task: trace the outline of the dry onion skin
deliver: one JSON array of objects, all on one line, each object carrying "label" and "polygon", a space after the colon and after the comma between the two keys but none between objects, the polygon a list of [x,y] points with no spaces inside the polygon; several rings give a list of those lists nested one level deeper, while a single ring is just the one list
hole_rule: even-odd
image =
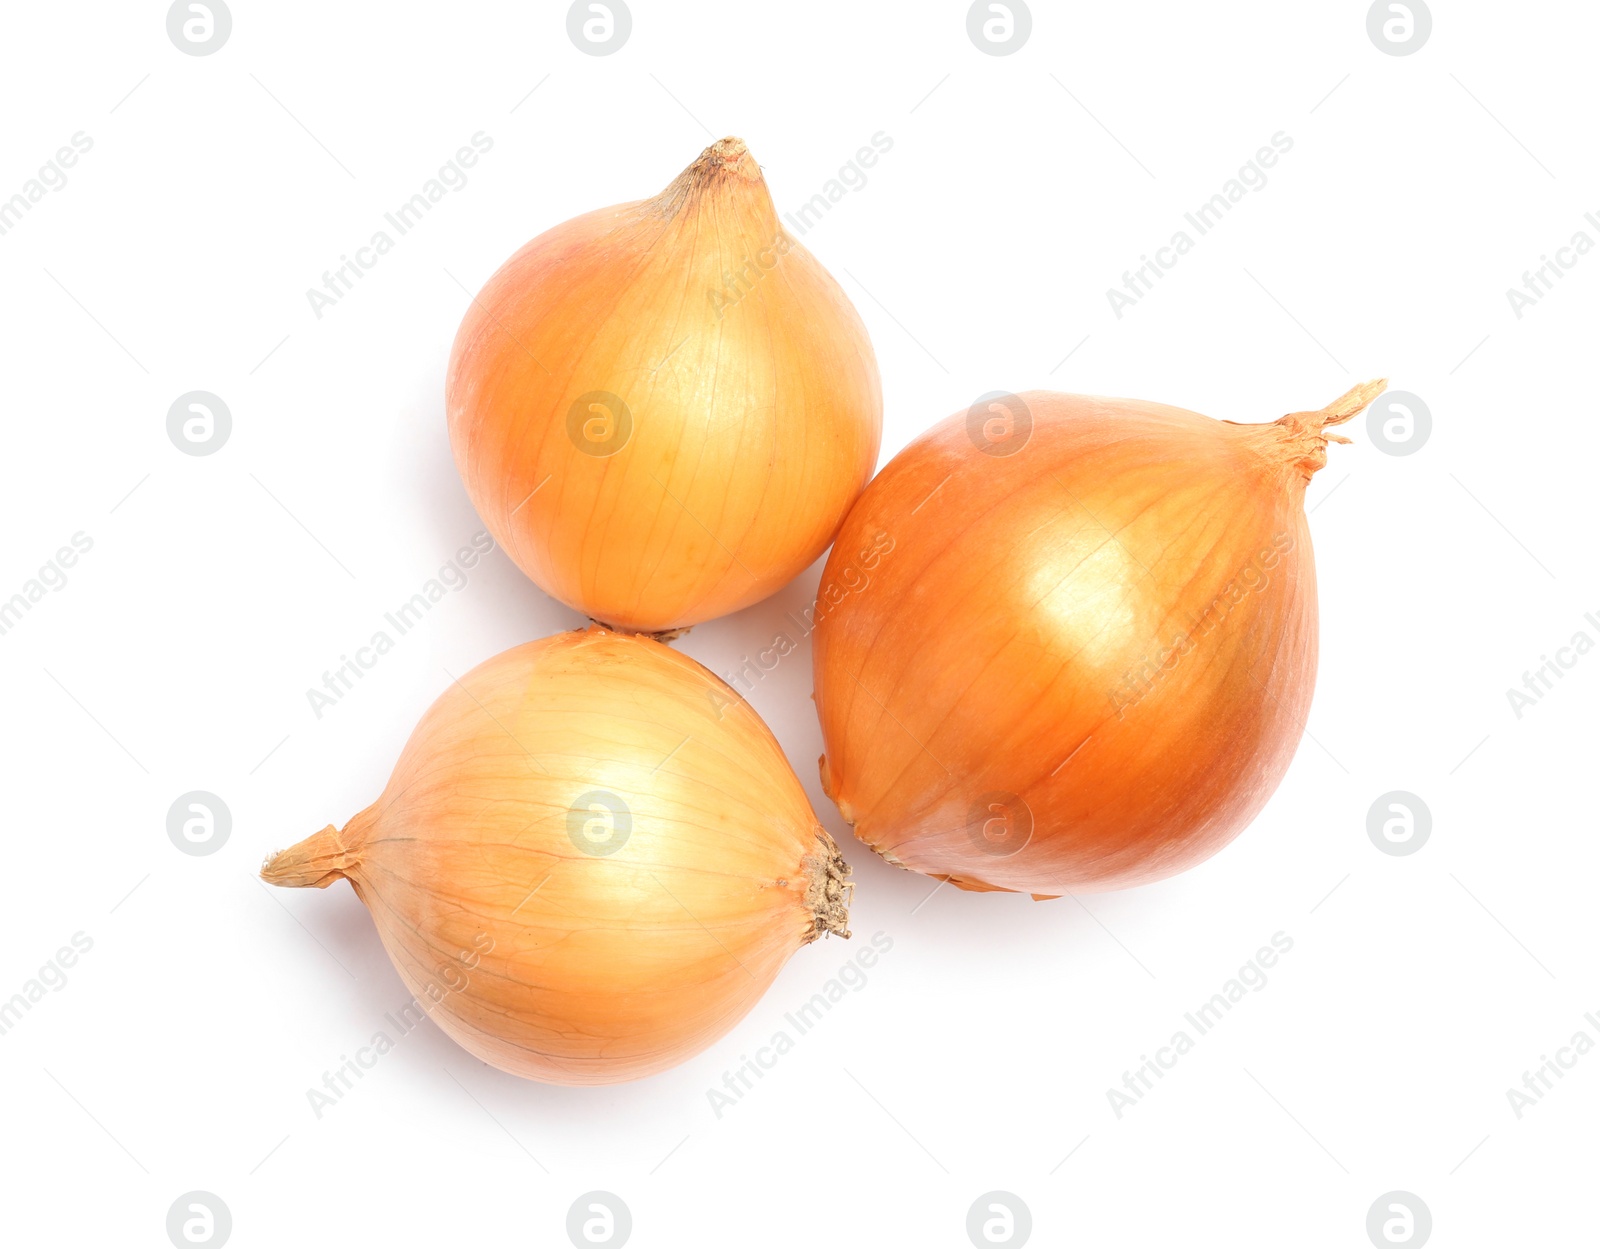
[{"label": "dry onion skin", "polygon": [[[1045,393],[989,396],[915,440],[878,475],[845,521],[824,574],[814,649],[815,696],[824,738],[823,785],[859,838],[890,862],[975,890],[1025,891],[1039,897],[1126,887],[1165,878],[1202,861],[1233,839],[1269,798],[1287,768],[1307,721],[1317,662],[1317,591],[1303,495],[1341,425],[1382,393],[1382,381],[1356,387],[1321,411],[1293,413],[1272,424],[1233,424],[1157,403]],[[872,552],[871,576],[859,572],[861,552]]]},{"label": "dry onion skin", "polygon": [[821,555],[876,465],[881,433],[881,388],[866,328],[840,286],[782,226],[759,168],[740,139],[715,142],[657,197],[581,215],[540,235],[513,256],[475,298],[457,334],[446,386],[450,433],[457,466],[481,517],[502,548],[546,592],[600,622],[631,632],[665,633],[737,610],[775,592]]},{"label": "dry onion skin", "polygon": [[331,826],[269,860],[261,876],[274,885],[322,888],[346,878],[370,912],[387,952],[416,1001],[464,1049],[506,1072],[555,1084],[605,1084],[639,1078],[671,1067],[707,1047],[747,1013],[795,951],[826,931],[847,937],[848,868],[816,818],[776,739],[748,704],[700,665],[657,642],[591,627],[513,648],[473,669],[433,704],[413,733],[381,798],[340,829]]}]

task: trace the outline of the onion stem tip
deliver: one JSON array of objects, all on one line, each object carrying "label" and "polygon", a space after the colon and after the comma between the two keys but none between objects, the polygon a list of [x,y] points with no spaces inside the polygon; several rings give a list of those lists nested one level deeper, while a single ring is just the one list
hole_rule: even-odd
[{"label": "onion stem tip", "polygon": [[261,879],[271,884],[283,887],[304,887],[325,888],[346,875],[345,870],[350,864],[350,854],[341,842],[338,828],[330,824],[316,834],[270,857],[264,862],[260,872]]}]

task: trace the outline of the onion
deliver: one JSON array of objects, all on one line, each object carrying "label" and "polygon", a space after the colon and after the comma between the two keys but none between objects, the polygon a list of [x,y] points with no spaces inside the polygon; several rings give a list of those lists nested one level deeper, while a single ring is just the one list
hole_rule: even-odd
[{"label": "onion", "polygon": [[[1125,887],[1166,877],[1202,861],[1230,841],[1265,803],[1286,770],[1306,723],[1318,658],[1315,574],[1303,502],[1307,482],[1326,462],[1328,427],[1350,420],[1385,388],[1376,381],[1355,388],[1326,408],[1259,425],[1221,422],[1162,404],[1046,393],[988,396],[908,445],[874,480],[843,525],[826,568],[814,642],[815,694],[824,738],[823,785],[859,838],[889,861],[971,889],[1025,891],[1038,896]],[[862,551],[884,552],[869,579],[853,573]]]},{"label": "onion", "polygon": [[418,1002],[447,1033],[477,1057],[513,1074],[561,1084],[608,1084],[659,1072],[704,1049],[746,1014],[795,950],[826,932],[847,936],[847,866],[819,823],[775,738],[746,702],[694,661],[658,643],[590,628],[515,647],[472,670],[430,708],[412,735],[381,798],[339,830],[331,826],[268,861],[261,876],[274,885],[322,888],[344,877],[368,908],[397,971]]},{"label": "onion", "polygon": [[759,168],[741,140],[729,137],[712,145],[656,198],[586,213],[548,231],[514,254],[475,298],[456,337],[447,384],[449,422],[456,463],[481,517],[502,548],[545,591],[598,621],[633,632],[666,632],[737,610],[772,594],[820,556],[876,466],[881,430],[881,388],[865,327],[839,285],[781,225]]}]

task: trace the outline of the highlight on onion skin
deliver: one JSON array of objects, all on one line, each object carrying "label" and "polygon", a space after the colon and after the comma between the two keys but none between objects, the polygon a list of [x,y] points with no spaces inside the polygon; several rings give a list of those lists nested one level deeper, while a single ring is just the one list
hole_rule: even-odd
[{"label": "highlight on onion skin", "polygon": [[821,555],[877,464],[882,409],[879,373],[864,325],[840,286],[782,226],[759,167],[740,139],[715,142],[657,197],[580,215],[540,235],[510,258],[472,301],[455,341],[446,385],[450,433],[457,466],[484,523],[518,566],[548,593],[598,621],[632,632],[664,633],[740,609],[775,592]]},{"label": "highlight on onion skin", "polygon": [[516,647],[473,669],[438,698],[414,731],[381,798],[340,829],[331,826],[269,860],[261,876],[274,885],[322,888],[346,878],[368,909],[401,979],[437,1024],[472,1054],[511,1074],[559,1084],[604,1084],[639,1078],[676,1065],[717,1040],[747,1013],[795,951],[827,931],[847,937],[848,868],[818,821],[779,744],[747,703],[699,664],[656,642],[592,627]]},{"label": "highlight on onion skin", "polygon": [[[861,840],[889,861],[970,889],[1025,891],[1039,897],[1127,887],[1165,878],[1207,859],[1239,833],[1266,802],[1285,773],[1307,722],[1317,663],[1317,598],[1304,491],[1335,433],[1385,389],[1382,381],[1358,386],[1326,408],[1259,425],[1228,423],[1160,404],[1039,392],[990,396],[914,441],[876,477],[843,525],[821,582],[825,593],[814,636],[815,696],[823,733],[822,785]],[[829,599],[827,587],[846,583],[853,553],[873,546],[886,552],[871,575]]]}]

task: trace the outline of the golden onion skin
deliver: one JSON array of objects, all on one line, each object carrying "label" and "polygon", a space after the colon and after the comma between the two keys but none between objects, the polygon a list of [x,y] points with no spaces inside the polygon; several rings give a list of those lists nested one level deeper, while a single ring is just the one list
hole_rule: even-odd
[{"label": "golden onion skin", "polygon": [[518,646],[473,669],[434,703],[414,731],[381,798],[339,830],[330,827],[270,860],[262,876],[275,885],[324,887],[344,877],[368,908],[391,960],[421,1007],[463,1048],[501,1070],[554,1084],[602,1084],[634,1079],[669,1068],[711,1045],[749,1011],[796,949],[828,930],[845,935],[845,868],[773,735],[746,702],[694,661],[656,642],[593,627]]},{"label": "golden onion skin", "polygon": [[881,388],[866,328],[838,283],[783,229],[757,163],[739,139],[713,144],[657,198],[591,212],[549,230],[515,253],[473,300],[455,340],[447,383],[449,429],[457,467],[486,526],[519,567],[548,593],[598,621],[629,631],[662,633],[735,611],[775,592],[821,555],[876,465],[881,433]]},{"label": "golden onion skin", "polygon": [[[823,577],[814,642],[815,694],[826,752],[821,762],[824,788],[861,840],[891,862],[971,889],[1024,891],[1040,897],[1121,888],[1165,878],[1203,861],[1235,837],[1269,798],[1289,765],[1307,720],[1317,664],[1317,602],[1311,540],[1303,508],[1305,485],[1326,459],[1327,427],[1351,418],[1384,388],[1381,382],[1359,387],[1325,409],[1262,425],[1231,424],[1158,403],[1032,392],[958,413],[909,445],[875,478],[842,527]],[[867,551],[881,552],[869,576],[851,575]]]}]

